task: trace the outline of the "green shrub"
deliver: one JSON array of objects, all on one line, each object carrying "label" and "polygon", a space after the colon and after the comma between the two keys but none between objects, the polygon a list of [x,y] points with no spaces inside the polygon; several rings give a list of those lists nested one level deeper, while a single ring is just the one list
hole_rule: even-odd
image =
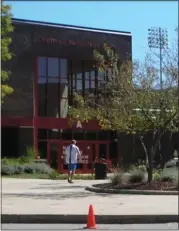
[{"label": "green shrub", "polygon": [[59,179],[59,175],[60,176],[54,169],[52,172],[48,174],[49,178],[54,180]]},{"label": "green shrub", "polygon": [[38,173],[49,174],[53,172],[53,168],[52,170],[47,164],[41,163],[32,163],[24,165],[24,172],[27,173]]},{"label": "green shrub", "polygon": [[112,185],[117,186],[123,185],[125,182],[124,173],[122,172],[117,172],[119,173],[114,173],[112,177],[110,178]]},{"label": "green shrub", "polygon": [[8,164],[2,164],[1,169],[1,174],[4,175],[17,175],[23,173],[34,174],[32,173],[49,174],[53,172],[53,170],[47,164],[41,163],[30,163],[28,164]]},{"label": "green shrub", "polygon": [[19,163],[19,159],[17,158],[3,158],[1,162],[2,164],[9,165],[14,165]]},{"label": "green shrub", "polygon": [[129,183],[133,183],[131,184],[136,183],[141,183],[145,181],[145,172],[143,170],[135,169],[131,172],[131,173],[128,179]]},{"label": "green shrub", "polygon": [[27,147],[26,150],[26,152],[24,156],[30,159],[34,159],[35,155],[34,150],[32,147]]},{"label": "green shrub", "polygon": [[1,167],[1,174],[2,176],[7,175],[13,175],[14,173],[14,166],[10,166],[6,164],[2,164]]},{"label": "green shrub", "polygon": [[6,165],[2,164],[1,169],[1,175],[18,175],[24,172],[24,170],[23,166],[19,165]]},{"label": "green shrub", "polygon": [[160,180],[161,179],[161,175],[160,171],[156,171],[156,169],[153,173],[153,180]]},{"label": "green shrub", "polygon": [[30,159],[28,158],[30,157],[22,156],[18,158],[18,159],[19,164],[23,164],[30,163],[33,161]]},{"label": "green shrub", "polygon": [[162,176],[161,179],[161,181],[165,182],[169,181],[167,182],[171,182],[175,180],[175,177],[171,176]]}]

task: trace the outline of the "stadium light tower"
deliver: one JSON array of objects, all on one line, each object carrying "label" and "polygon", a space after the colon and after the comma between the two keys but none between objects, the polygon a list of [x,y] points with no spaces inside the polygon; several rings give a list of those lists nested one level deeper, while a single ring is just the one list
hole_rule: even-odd
[{"label": "stadium light tower", "polygon": [[168,31],[159,27],[153,27],[149,29],[148,30],[148,45],[150,49],[152,48],[159,49],[160,68],[160,88],[162,91],[163,87],[162,70],[162,50],[168,49]]}]

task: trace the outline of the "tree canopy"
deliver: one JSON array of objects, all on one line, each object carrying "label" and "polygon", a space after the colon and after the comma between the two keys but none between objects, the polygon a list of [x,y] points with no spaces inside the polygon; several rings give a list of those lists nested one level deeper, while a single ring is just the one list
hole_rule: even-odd
[{"label": "tree canopy", "polygon": [[12,58],[12,55],[9,49],[9,47],[12,41],[11,36],[12,31],[13,33],[13,28],[11,20],[12,15],[11,12],[11,8],[9,5],[5,5],[4,2],[1,7],[1,59],[2,63],[1,76],[1,102],[3,102],[4,97],[7,95],[11,94],[13,91],[12,87],[8,85],[8,83],[7,82],[10,76],[10,71],[6,70],[3,66],[4,63],[8,61]]},{"label": "tree canopy", "polygon": [[[87,121],[91,119],[96,119],[99,123],[102,129],[122,131],[127,133],[138,134],[139,136],[147,156],[147,163],[150,169],[149,177],[151,182],[152,176],[152,162],[161,138],[166,131],[175,131],[177,123],[178,98],[177,93],[177,83],[176,70],[178,71],[177,67],[174,62],[175,56],[173,53],[173,62],[171,58],[171,50],[165,50],[165,59],[163,59],[163,79],[162,90],[158,86],[160,82],[159,73],[159,68],[156,61],[157,56],[153,54],[147,54],[145,59],[143,62],[127,60],[121,64],[119,61],[119,56],[106,44],[104,44],[104,48],[105,54],[102,54],[97,51],[94,51],[94,55],[96,62],[96,68],[105,75],[105,80],[101,86],[95,94],[90,94],[85,98],[75,92],[76,106],[70,108],[69,113],[72,121],[78,119],[82,121]],[[152,144],[148,149],[142,138],[148,132],[152,133]]]}]

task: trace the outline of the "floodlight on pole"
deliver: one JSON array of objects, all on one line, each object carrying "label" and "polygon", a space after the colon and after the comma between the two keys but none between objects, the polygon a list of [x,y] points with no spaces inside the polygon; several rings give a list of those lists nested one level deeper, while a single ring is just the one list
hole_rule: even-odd
[{"label": "floodlight on pole", "polygon": [[162,50],[168,49],[168,31],[159,27],[153,27],[149,29],[148,30],[148,46],[150,49],[155,48],[155,49],[159,49],[160,55],[159,54],[160,62],[160,87],[161,91],[163,88],[162,71]]}]

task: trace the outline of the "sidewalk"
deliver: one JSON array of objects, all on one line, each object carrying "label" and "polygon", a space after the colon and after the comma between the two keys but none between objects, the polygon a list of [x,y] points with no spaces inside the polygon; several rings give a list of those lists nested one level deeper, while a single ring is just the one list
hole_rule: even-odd
[{"label": "sidewalk", "polygon": [[69,184],[65,181],[38,180],[14,179],[2,179],[2,214],[21,215],[46,215],[50,214],[50,216],[55,215],[87,215],[89,204],[93,204],[96,215],[100,216],[104,215],[119,216],[150,215],[178,216],[178,196],[168,195],[164,196],[140,195],[125,195],[97,194],[83,190],[86,186],[90,186],[95,183],[100,183],[100,181],[92,181],[76,180],[74,184]]}]

